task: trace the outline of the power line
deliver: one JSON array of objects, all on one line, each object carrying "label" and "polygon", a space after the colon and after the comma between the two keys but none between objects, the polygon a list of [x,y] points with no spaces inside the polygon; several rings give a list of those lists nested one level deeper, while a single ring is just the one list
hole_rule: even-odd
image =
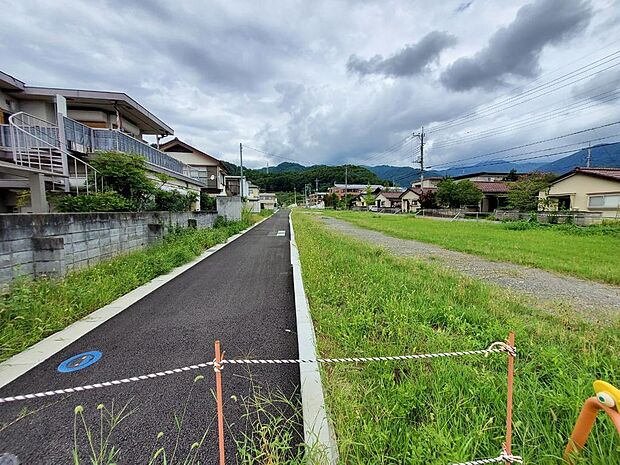
[{"label": "power line", "polygon": [[528,127],[537,125],[552,120],[557,121],[565,119],[573,113],[578,111],[583,112],[615,100],[620,96],[620,92],[615,95],[608,96],[604,99],[595,103],[586,102],[577,107],[570,109],[554,110],[542,115],[533,117],[524,117],[523,121],[493,128],[478,133],[474,133],[467,137],[456,139],[440,141],[438,143],[431,146],[434,150],[477,141]]},{"label": "power line", "polygon": [[[543,96],[598,74],[619,65],[619,62],[606,68],[585,76],[563,85],[547,91],[529,99],[514,103],[520,99],[529,95],[549,88],[606,64],[616,60],[620,58],[620,49],[606,56],[550,81],[496,103],[476,108],[468,114],[453,119],[429,129],[428,134],[447,129],[456,125],[464,124],[466,121],[478,119],[490,116],[494,114]],[[512,103],[509,107],[505,105]],[[503,106],[505,108],[498,109]]]},{"label": "power line", "polygon": [[[620,124],[620,119],[606,124],[588,128],[549,138],[543,139],[525,144],[524,144],[490,152],[463,159],[460,161],[467,161],[510,151],[535,145],[542,143],[549,142],[576,135],[609,127]],[[434,167],[452,164],[454,162],[445,162],[443,163],[435,164]]]}]

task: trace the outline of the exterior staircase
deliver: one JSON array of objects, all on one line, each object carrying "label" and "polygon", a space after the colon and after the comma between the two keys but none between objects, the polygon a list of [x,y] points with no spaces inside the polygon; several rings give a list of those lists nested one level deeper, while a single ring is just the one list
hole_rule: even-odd
[{"label": "exterior staircase", "polygon": [[59,189],[68,193],[83,194],[100,191],[103,187],[103,178],[97,170],[86,162],[70,153],[58,126],[40,118],[23,112],[20,112],[9,116],[10,134],[12,141],[13,162],[17,165],[42,171],[45,175],[45,180],[51,184],[53,190]]}]

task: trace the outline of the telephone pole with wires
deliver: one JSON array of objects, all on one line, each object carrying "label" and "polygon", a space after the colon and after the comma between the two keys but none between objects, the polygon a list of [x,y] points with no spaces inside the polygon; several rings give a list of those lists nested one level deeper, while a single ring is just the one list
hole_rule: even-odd
[{"label": "telephone pole with wires", "polygon": [[589,168],[591,167],[592,156],[591,155],[591,143],[590,141],[588,147],[587,152],[586,167]]},{"label": "telephone pole with wires", "polygon": [[348,204],[347,200],[348,194],[348,165],[345,165],[345,193],[344,197],[345,203],[345,210],[348,210]]},{"label": "telephone pole with wires", "polygon": [[243,152],[243,147],[242,143],[239,144],[240,164],[240,184],[239,182],[240,190],[240,197],[243,197],[244,193],[243,184],[243,160],[242,156]]},{"label": "telephone pole with wires", "polygon": [[413,138],[417,137],[420,141],[420,145],[419,149],[420,151],[420,155],[418,159],[413,161],[420,164],[420,174],[421,192],[424,193],[424,184],[423,186],[424,178],[424,150],[425,138],[424,127],[422,126],[420,133],[413,132],[412,135]]}]

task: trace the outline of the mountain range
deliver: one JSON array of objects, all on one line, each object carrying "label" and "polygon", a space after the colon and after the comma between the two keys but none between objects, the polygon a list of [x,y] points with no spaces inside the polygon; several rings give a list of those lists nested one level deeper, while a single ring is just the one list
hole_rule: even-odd
[{"label": "mountain range", "polygon": [[[425,177],[439,177],[464,175],[479,172],[509,172],[513,169],[520,173],[536,171],[541,172],[560,174],[567,172],[577,167],[586,167],[587,149],[583,149],[555,161],[542,163],[534,162],[518,162],[500,159],[494,160],[487,160],[467,166],[452,167],[441,170],[428,169],[424,173]],[[413,180],[420,179],[420,169],[404,166],[379,165],[377,166],[363,166],[379,178],[393,182],[401,186],[409,186]],[[591,167],[620,167],[620,142],[610,144],[599,144],[591,148]],[[326,165],[319,165],[305,166],[297,163],[283,162],[276,166],[255,170],[270,174],[290,172],[301,172],[318,168]]]}]

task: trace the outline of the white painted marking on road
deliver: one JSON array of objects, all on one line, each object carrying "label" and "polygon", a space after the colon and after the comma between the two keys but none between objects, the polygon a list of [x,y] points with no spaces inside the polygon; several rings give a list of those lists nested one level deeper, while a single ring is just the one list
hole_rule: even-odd
[{"label": "white painted marking on road", "polygon": [[285,235],[285,231],[283,230],[279,230],[276,235],[278,237],[284,237]]}]

